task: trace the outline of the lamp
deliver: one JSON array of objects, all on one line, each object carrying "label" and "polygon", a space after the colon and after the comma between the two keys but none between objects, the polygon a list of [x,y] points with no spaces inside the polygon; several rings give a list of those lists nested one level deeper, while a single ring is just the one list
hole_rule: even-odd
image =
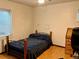
[{"label": "lamp", "polygon": [[44,4],[45,2],[45,0],[38,0],[39,5],[40,4]]}]

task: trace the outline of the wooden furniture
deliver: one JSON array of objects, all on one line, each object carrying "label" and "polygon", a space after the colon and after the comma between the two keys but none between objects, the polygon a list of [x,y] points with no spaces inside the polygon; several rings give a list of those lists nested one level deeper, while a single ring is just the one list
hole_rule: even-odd
[{"label": "wooden furniture", "polygon": [[6,41],[7,45],[6,49],[8,49],[6,51],[8,55],[8,51],[9,41],[9,36],[6,36]]},{"label": "wooden furniture", "polygon": [[27,39],[24,39],[24,59],[27,59]]},{"label": "wooden furniture", "polygon": [[65,49],[65,54],[67,54],[71,56],[72,56],[73,51],[71,46],[71,42],[72,30],[74,29],[70,28],[67,28],[66,36],[66,40]]},{"label": "wooden furniture", "polygon": [[[27,39],[25,37],[24,42],[24,59],[27,59]],[[7,46],[7,50],[6,51],[8,55],[9,50],[8,52],[9,47],[8,49],[9,43],[9,36],[6,36],[6,40]],[[18,54],[18,56],[19,56],[19,55]]]},{"label": "wooden furniture", "polygon": [[[27,59],[27,46],[28,42],[27,44],[27,39],[24,39],[24,59]],[[7,53],[10,51],[8,50],[9,48],[8,49],[9,45],[9,36],[6,37],[7,47]],[[52,41],[52,32],[50,32],[49,36]],[[36,29],[35,33],[39,33]],[[18,55],[19,57],[21,56],[19,55]]]}]

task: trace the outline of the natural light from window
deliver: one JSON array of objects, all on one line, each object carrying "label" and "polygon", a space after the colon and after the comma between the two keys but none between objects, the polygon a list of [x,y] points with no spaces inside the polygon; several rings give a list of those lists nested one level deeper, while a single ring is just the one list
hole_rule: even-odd
[{"label": "natural light from window", "polygon": [[0,13],[0,38],[2,36],[6,36],[11,34],[11,30],[12,24],[11,14],[9,10],[2,10],[1,8]]}]

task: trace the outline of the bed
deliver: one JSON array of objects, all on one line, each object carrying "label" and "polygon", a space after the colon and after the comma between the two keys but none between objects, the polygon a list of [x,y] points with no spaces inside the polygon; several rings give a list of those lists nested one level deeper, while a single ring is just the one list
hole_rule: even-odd
[{"label": "bed", "polygon": [[[9,43],[8,41],[10,40],[6,41],[8,42],[8,54],[16,57],[20,59],[25,59],[24,56],[28,56],[27,57],[26,59],[35,59],[39,56],[46,50],[49,48],[50,48],[51,45],[53,45],[52,42],[51,38],[52,34],[51,36],[52,32],[50,32],[50,35],[49,35],[45,33],[36,33],[38,32],[30,34],[28,38],[26,38],[28,39],[24,41],[24,39],[22,39],[18,41],[14,41]],[[26,53],[27,51],[27,55]],[[27,41],[27,42],[26,43],[26,41]],[[24,42],[25,42],[25,43],[24,44]],[[26,46],[26,44],[27,44],[27,45]],[[27,48],[26,49],[26,47],[27,47]]]}]

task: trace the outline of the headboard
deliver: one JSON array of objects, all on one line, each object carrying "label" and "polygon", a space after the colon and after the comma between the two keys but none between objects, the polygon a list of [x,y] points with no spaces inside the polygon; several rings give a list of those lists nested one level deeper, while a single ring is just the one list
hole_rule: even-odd
[{"label": "headboard", "polygon": [[[51,41],[52,39],[52,31],[51,30],[49,34]],[[36,29],[35,32],[35,33],[39,33]]]}]

